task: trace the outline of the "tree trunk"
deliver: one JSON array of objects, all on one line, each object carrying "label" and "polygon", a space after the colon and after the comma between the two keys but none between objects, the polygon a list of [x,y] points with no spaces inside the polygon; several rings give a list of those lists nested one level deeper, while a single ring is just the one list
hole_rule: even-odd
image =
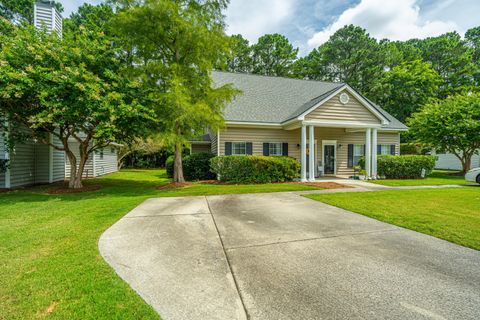
[{"label": "tree trunk", "polygon": [[70,166],[70,173],[69,184],[69,188],[74,188],[74,182],[75,184],[77,170],[76,169],[77,165],[76,158],[72,151],[70,149],[66,149],[66,153],[69,160]]},{"label": "tree trunk", "polygon": [[182,153],[182,144],[180,143],[176,143],[175,145],[174,166],[174,182],[178,182],[182,183],[185,182],[184,176],[183,174]]},{"label": "tree trunk", "polygon": [[463,173],[465,173],[471,169],[471,163],[472,155],[470,154],[465,154],[464,157],[464,162],[462,164],[463,169]]}]

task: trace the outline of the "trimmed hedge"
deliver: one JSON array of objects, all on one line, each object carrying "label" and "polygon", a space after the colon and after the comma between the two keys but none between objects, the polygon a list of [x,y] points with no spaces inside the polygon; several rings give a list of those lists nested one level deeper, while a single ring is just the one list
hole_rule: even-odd
[{"label": "trimmed hedge", "polygon": [[[184,157],[183,156],[182,160],[184,175],[185,180],[189,181],[202,180],[209,180],[216,179],[216,175],[210,171],[210,160],[215,156],[211,153],[195,153]],[[173,178],[174,159],[174,155],[167,158],[165,165],[168,178]]]},{"label": "trimmed hedge", "polygon": [[[435,166],[436,157],[432,156],[418,155],[403,155],[399,156],[387,155],[379,155],[377,159],[377,170],[379,175],[389,179],[417,179],[425,177],[431,173]],[[424,169],[424,176],[422,176],[422,172]]]},{"label": "trimmed hedge", "polygon": [[222,181],[237,183],[267,183],[291,181],[299,175],[300,165],[296,159],[290,157],[256,156],[248,155],[246,156],[219,156],[211,159],[211,171],[217,174]]}]

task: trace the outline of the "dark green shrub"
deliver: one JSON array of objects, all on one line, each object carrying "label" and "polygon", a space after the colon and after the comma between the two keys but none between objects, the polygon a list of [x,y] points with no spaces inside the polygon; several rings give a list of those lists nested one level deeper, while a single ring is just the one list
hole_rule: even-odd
[{"label": "dark green shrub", "polygon": [[7,159],[0,159],[0,173],[5,173],[9,167],[9,160]]},{"label": "dark green shrub", "polygon": [[389,179],[415,179],[422,178],[422,172],[424,172],[424,176],[430,175],[435,166],[436,157],[421,155],[404,155],[400,156],[384,155],[379,155],[377,161],[377,170],[379,175]]},{"label": "dark green shrub", "polygon": [[401,143],[400,146],[400,154],[403,155],[424,155],[428,154],[431,150],[431,149],[426,147],[419,144],[411,143]]},{"label": "dark green shrub", "polygon": [[[182,161],[185,180],[189,181],[200,180],[209,180],[216,179],[216,175],[210,171],[210,160],[215,156],[210,153],[196,153],[183,157]],[[168,177],[171,178],[173,177],[174,160],[174,155],[168,157],[165,163],[166,172]]]},{"label": "dark green shrub", "polygon": [[211,159],[211,171],[219,175],[220,179],[224,181],[236,183],[267,183],[291,181],[299,175],[300,165],[296,159],[289,157],[281,157],[255,156],[249,155],[247,156],[221,156]]}]

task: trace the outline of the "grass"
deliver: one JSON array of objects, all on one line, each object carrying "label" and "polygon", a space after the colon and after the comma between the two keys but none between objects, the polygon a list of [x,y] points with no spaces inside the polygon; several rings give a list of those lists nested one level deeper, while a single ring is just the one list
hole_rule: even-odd
[{"label": "grass", "polygon": [[431,175],[430,175],[424,179],[394,179],[376,180],[372,180],[368,182],[389,186],[410,186],[433,185],[447,185],[460,184],[464,185],[473,183],[465,181],[463,175],[454,175],[459,173],[457,171],[443,170],[434,170]]},{"label": "grass", "polygon": [[315,189],[315,187],[296,184],[245,185],[211,185],[195,184],[179,189],[155,190],[157,186],[168,183],[164,170],[127,170],[98,179],[87,181],[86,184],[99,184],[103,187],[99,191],[71,194],[52,195],[47,193],[49,186],[41,186],[0,194],[0,319],[160,319],[155,311],[142,300],[128,285],[121,280],[99,255],[97,242],[103,231],[144,200],[150,197],[286,191]]},{"label": "grass", "polygon": [[430,235],[464,246],[480,250],[480,187],[466,187],[464,188],[428,189],[379,191],[372,192],[325,194],[307,195],[307,197],[316,200],[389,223]]}]

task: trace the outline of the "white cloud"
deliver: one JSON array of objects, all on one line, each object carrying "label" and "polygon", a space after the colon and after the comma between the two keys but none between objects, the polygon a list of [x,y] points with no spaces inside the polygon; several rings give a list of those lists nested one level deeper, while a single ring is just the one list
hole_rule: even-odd
[{"label": "white cloud", "polygon": [[252,43],[257,41],[259,37],[267,33],[271,33],[278,32],[282,25],[286,23],[294,12],[294,7],[296,0],[232,0],[226,12],[226,22],[228,26],[227,31],[228,34],[241,34]]},{"label": "white cloud", "polygon": [[353,24],[365,28],[370,35],[378,39],[387,38],[393,40],[405,40],[413,38],[424,38],[430,36],[435,36],[449,31],[458,30],[457,24],[450,20],[435,20],[429,21],[421,17],[420,9],[415,0],[362,0],[359,4],[344,11],[335,22],[326,27],[321,31],[316,33],[307,41],[310,48],[316,47],[321,44],[327,41],[330,36],[336,31],[346,25]]}]

